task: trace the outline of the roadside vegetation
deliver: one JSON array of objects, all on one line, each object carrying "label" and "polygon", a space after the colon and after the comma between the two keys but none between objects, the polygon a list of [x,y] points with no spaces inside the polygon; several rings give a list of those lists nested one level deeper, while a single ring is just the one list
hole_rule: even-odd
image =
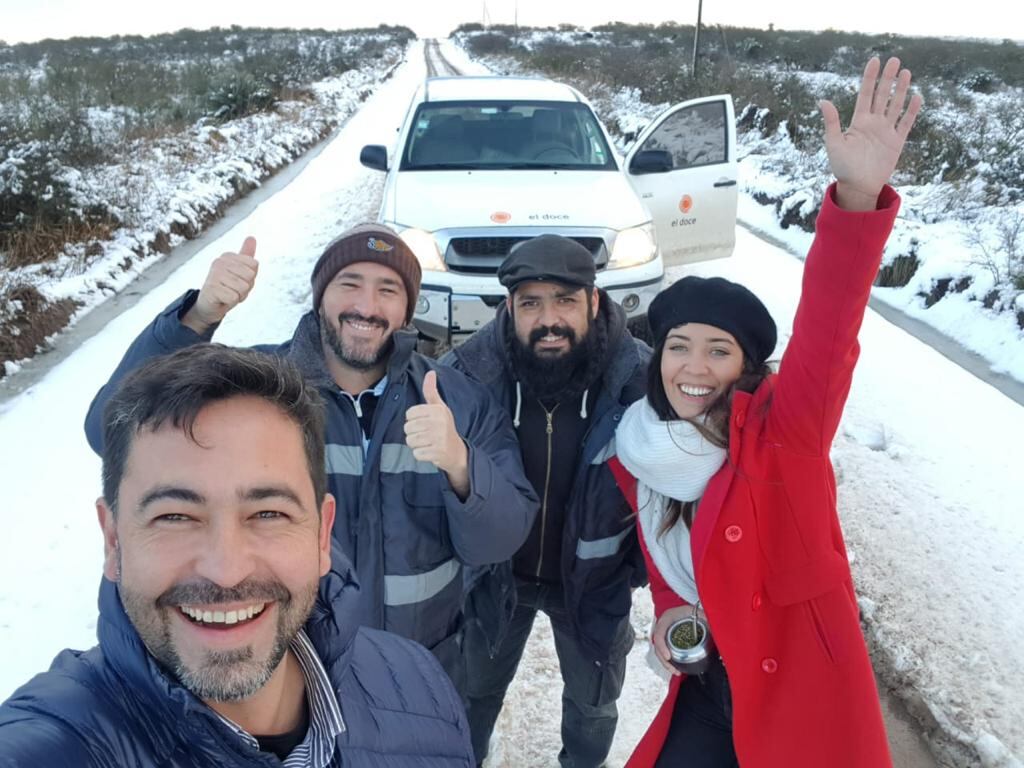
[{"label": "roadside vegetation", "polygon": [[[663,107],[686,99],[718,93],[732,93],[745,151],[760,155],[757,166],[789,178],[787,188],[753,192],[760,202],[774,205],[783,226],[795,225],[811,231],[820,199],[808,205],[803,191],[825,170],[824,157],[817,150],[820,119],[816,101],[827,96],[847,115],[855,99],[855,85],[868,55],[897,56],[910,65],[928,108],[918,121],[902,159],[899,183],[917,189],[905,202],[911,216],[920,202],[922,221],[955,218],[964,224],[968,266],[979,267],[986,279],[975,280],[977,270],[938,275],[919,290],[929,307],[949,292],[968,292],[988,309],[1013,313],[1020,329],[1024,329],[1024,142],[1024,46],[1009,39],[997,42],[859,34],[834,31],[810,32],[713,27],[702,28],[697,77],[692,74],[693,25],[629,25],[616,23],[587,29],[568,26],[534,29],[466,24],[454,33],[471,55],[484,58],[497,71],[533,71],[574,85],[591,99],[605,123],[625,146],[642,126],[621,119],[646,107],[648,120]],[[889,257],[879,279],[881,285],[907,286],[920,266],[914,238],[909,237],[902,252]],[[779,151],[779,140],[795,151]]]},{"label": "roadside vegetation", "polygon": [[45,287],[56,278],[85,272],[119,241],[128,247],[115,269],[130,270],[135,260],[168,250],[177,239],[193,237],[229,203],[332,131],[352,110],[350,89],[330,86],[362,70],[375,72],[363,87],[363,96],[397,64],[414,35],[407,27],[383,27],[359,30],[192,29],[150,37],[79,38],[0,46],[0,363],[29,357],[46,338],[64,326],[78,306],[78,299],[49,295]]}]

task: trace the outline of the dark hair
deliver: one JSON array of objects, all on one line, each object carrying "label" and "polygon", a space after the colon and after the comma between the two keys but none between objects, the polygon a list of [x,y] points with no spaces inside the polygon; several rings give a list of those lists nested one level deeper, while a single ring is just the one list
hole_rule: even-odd
[{"label": "dark hair", "polygon": [[[729,449],[729,421],[734,393],[738,391],[753,392],[773,370],[767,362],[758,365],[744,354],[741,373],[738,379],[718,398],[707,408],[705,422],[690,421],[706,440],[717,447]],[[649,364],[647,382],[647,400],[659,419],[666,422],[680,419],[670,404],[662,382],[661,365],[667,335],[656,346]],[[681,518],[689,530],[700,499],[689,501],[670,499],[657,536],[662,535],[671,529]]]},{"label": "dark hair", "polygon": [[197,345],[154,359],[128,376],[119,386],[104,409],[102,478],[104,499],[116,515],[119,489],[134,437],[144,428],[156,429],[168,422],[182,430],[194,441],[194,426],[199,413],[210,404],[238,396],[259,397],[277,407],[301,429],[307,462],[314,489],[318,513],[326,492],[324,405],[318,392],[291,363],[266,353],[206,343]]}]

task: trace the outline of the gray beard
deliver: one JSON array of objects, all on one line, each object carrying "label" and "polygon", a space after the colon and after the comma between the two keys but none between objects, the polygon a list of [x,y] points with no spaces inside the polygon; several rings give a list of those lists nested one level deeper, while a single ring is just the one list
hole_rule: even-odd
[{"label": "gray beard", "polygon": [[[182,685],[201,700],[230,702],[243,700],[255,694],[269,681],[284,657],[296,635],[308,619],[316,598],[318,586],[316,582],[301,593],[291,594],[283,585],[276,583],[241,585],[232,589],[223,589],[209,583],[196,585],[183,584],[173,587],[154,601],[127,589],[122,580],[119,590],[124,609],[151,656],[174,675]],[[249,646],[229,651],[207,652],[198,664],[186,665],[172,639],[167,611],[178,610],[177,605],[207,602],[234,602],[252,599],[278,602],[278,619],[274,644],[269,654],[263,659],[257,659]]]}]

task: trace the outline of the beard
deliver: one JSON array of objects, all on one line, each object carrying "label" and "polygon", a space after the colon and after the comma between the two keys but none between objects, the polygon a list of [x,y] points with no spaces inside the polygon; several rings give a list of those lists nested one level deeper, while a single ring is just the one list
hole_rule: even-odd
[{"label": "beard", "polygon": [[[271,678],[298,632],[307,621],[316,598],[318,585],[316,580],[295,595],[278,581],[247,580],[232,588],[224,588],[204,580],[174,585],[155,600],[135,592],[121,582],[119,590],[125,611],[150,654],[164,667],[172,672],[182,685],[201,700],[227,702],[244,700],[259,691]],[[273,643],[269,651],[260,653],[250,645],[228,650],[192,650],[188,659],[173,638],[171,611],[180,611],[178,606],[236,602],[250,603],[276,603],[278,615]]]},{"label": "beard", "polygon": [[[337,328],[330,323],[322,307],[320,313],[321,342],[329,348],[341,364],[358,371],[369,371],[375,369],[390,356],[393,348],[393,334],[387,333],[390,324],[385,318],[377,316],[367,317],[355,312],[340,313],[337,319]],[[346,343],[341,336],[340,328],[346,320],[369,324],[381,328],[385,333],[380,343],[375,345],[371,343]]]},{"label": "beard", "polygon": [[[573,397],[586,389],[590,382],[587,375],[590,363],[598,353],[598,342],[593,320],[588,320],[588,325],[582,336],[578,338],[574,330],[567,326],[558,325],[538,327],[531,331],[525,344],[512,329],[511,335],[511,353],[514,370],[524,384],[528,392],[542,400],[561,400]],[[536,345],[539,340],[549,334],[566,338],[569,344],[568,350],[560,353],[537,352]]]}]

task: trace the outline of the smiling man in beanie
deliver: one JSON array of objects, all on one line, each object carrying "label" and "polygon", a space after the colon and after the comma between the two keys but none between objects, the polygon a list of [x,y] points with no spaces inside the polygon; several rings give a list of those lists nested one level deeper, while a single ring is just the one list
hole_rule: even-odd
[{"label": "smiling man in beanie", "polygon": [[551,622],[563,683],[560,765],[578,768],[598,768],[608,755],[617,723],[617,702],[624,680],[626,656],[635,636],[629,621],[632,588],[646,581],[631,513],[606,463],[614,456],[614,431],[624,408],[644,395],[650,350],[627,332],[625,312],[597,286],[592,254],[573,239],[544,234],[516,246],[497,274],[510,294],[494,320],[442,360],[486,385],[513,419],[527,475],[542,504],[528,540],[508,562],[477,571],[467,602],[468,717],[476,760],[482,762],[507,689],[514,676],[538,611],[543,611]]},{"label": "smiling man in beanie", "polygon": [[[389,630],[419,642],[434,652],[460,691],[464,681],[461,647],[464,566],[478,567],[508,559],[525,540],[537,508],[537,498],[525,476],[511,423],[480,384],[415,352],[417,332],[406,329],[418,296],[421,271],[414,253],[392,230],[368,223],[349,230],[325,247],[311,274],[312,309],[301,318],[291,341],[258,349],[290,359],[319,390],[327,405],[326,450],[329,489],[338,502],[332,538],[352,561],[361,587],[357,624]],[[134,342],[113,375],[93,400],[85,425],[91,446],[102,455],[102,414],[106,401],[124,376],[149,358],[209,340],[226,314],[250,294],[258,272],[255,239],[247,238],[238,253],[225,253],[214,261],[202,289],[188,292],[157,317]]]}]

